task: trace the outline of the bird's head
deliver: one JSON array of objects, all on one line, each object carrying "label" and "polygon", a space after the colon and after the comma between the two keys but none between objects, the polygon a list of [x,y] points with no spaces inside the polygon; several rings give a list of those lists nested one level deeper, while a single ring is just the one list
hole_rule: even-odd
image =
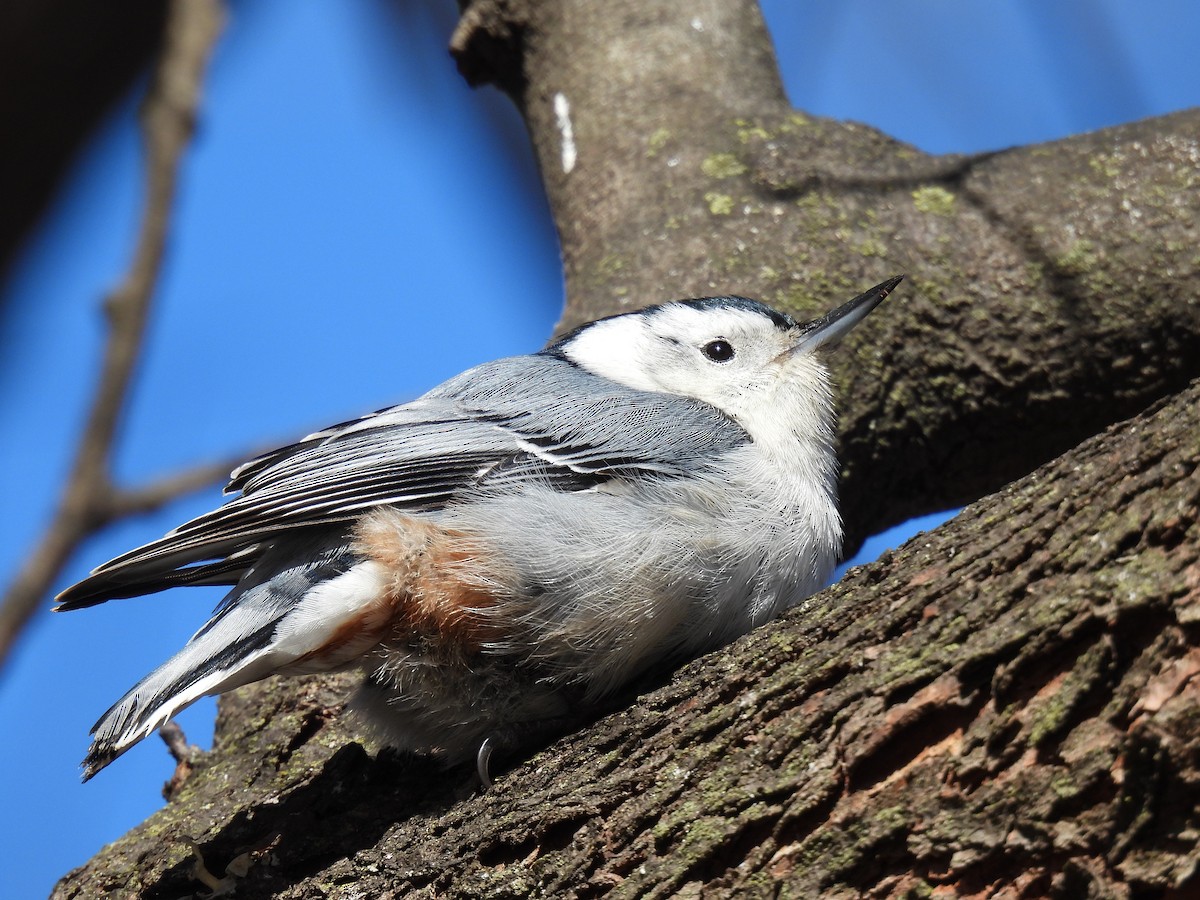
[{"label": "bird's head", "polygon": [[794,419],[808,414],[825,421],[830,407],[828,373],[815,351],[837,341],[869,314],[902,280],[896,276],[813,321],[801,323],[755,300],[732,296],[671,302],[591,322],[563,338],[552,350],[590,372],[635,389],[689,396],[717,407],[741,423],[757,439],[781,427],[796,429]]}]

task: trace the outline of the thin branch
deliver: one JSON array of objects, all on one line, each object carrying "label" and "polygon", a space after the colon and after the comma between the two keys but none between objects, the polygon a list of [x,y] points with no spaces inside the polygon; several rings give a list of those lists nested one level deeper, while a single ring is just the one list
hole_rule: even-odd
[{"label": "thin branch", "polygon": [[170,802],[186,782],[193,772],[196,761],[205,754],[200,748],[189,743],[181,727],[175,721],[169,721],[158,728],[158,733],[176,763],[176,767],[171,778],[163,787],[163,798]]},{"label": "thin branch", "polygon": [[188,762],[198,750],[195,746],[188,743],[185,734],[180,726],[175,721],[169,721],[158,729],[159,736],[166,745],[173,759],[178,763]]},{"label": "thin branch", "polygon": [[141,486],[116,490],[110,496],[106,518],[108,522],[127,517],[151,512],[180,497],[222,482],[228,478],[229,474],[240,462],[258,455],[253,452],[217,462],[199,464],[194,467],[155,480]]},{"label": "thin branch", "polygon": [[105,302],[109,332],[97,388],[74,463],[59,508],[44,537],[10,585],[0,609],[0,664],[80,541],[113,519],[114,512],[131,504],[117,500],[142,495],[143,490],[124,494],[112,485],[110,464],[114,437],[127,398],[130,381],[140,354],[148,313],[161,266],[181,157],[192,136],[204,72],[224,17],[221,0],[172,0],[161,60],[141,111],[141,124],[146,150],[147,198],[136,249],[127,275]]}]

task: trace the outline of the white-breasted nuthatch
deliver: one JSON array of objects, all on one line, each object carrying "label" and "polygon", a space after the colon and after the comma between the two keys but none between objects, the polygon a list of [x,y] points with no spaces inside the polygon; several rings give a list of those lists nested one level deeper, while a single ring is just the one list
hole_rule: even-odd
[{"label": "white-breasted nuthatch", "polygon": [[721,646],[824,586],[841,549],[832,404],[827,370],[813,352],[847,333],[900,283],[894,277],[813,322],[802,324],[755,301],[731,296],[672,302],[586,324],[539,353],[484,364],[451,379],[420,398],[317,433],[238,467],[226,489],[235,499],[108,563],[59,596],[61,611],[184,585],[234,585],[212,617],[177,654],[137,684],[97,722],[84,766],[85,780],[194,701],[271,675],[325,672],[357,666],[367,673],[355,702],[393,747],[440,752],[452,761],[468,758],[488,741],[511,745],[656,666]]}]

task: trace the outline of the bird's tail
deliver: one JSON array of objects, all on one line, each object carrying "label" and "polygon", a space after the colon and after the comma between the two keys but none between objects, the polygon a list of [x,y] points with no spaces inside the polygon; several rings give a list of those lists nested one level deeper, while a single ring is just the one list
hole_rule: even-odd
[{"label": "bird's tail", "polygon": [[164,724],[176,714],[203,696],[220,693],[265,677],[274,669],[270,659],[274,634],[279,621],[277,617],[246,630],[245,615],[237,615],[237,606],[226,606],[174,656],[140,681],[106,712],[92,728],[93,741],[83,762],[83,780],[87,781],[129,748]]},{"label": "bird's tail", "polygon": [[262,567],[274,574],[256,581],[252,571],[219,606],[216,614],[178,653],[139,682],[99,719],[92,729],[93,741],[83,764],[85,781],[200,697],[228,691],[276,673],[293,674],[334,670],[345,665],[378,641],[378,635],[355,627],[379,594],[382,583],[377,564],[357,557],[348,546],[325,547],[322,554],[311,553],[305,546],[283,565]]}]

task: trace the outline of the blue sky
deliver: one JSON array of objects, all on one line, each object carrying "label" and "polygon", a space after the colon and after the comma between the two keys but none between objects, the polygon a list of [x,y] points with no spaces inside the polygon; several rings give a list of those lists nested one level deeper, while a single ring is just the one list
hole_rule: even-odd
[{"label": "blue sky", "polygon": [[[178,215],[146,353],[116,453],[117,477],[134,484],[209,459],[241,453],[416,395],[475,362],[539,348],[560,312],[563,285],[554,235],[519,119],[497,91],[466,89],[445,52],[452,4],[356,2],[300,4],[261,0],[237,6],[214,63],[201,124],[185,168]],[[1045,140],[1200,104],[1194,57],[1200,10],[1193,0],[984,3],[938,0],[812,4],[772,0],[764,4],[791,99],[807,112],[864,121],[929,151],[974,151]],[[77,781],[89,726],[131,684],[173,652],[205,619],[220,591],[192,590],[121,602],[69,615],[40,614],[0,679],[0,800],[23,815],[0,820],[6,888],[15,897],[46,895],[56,878],[157,809],[171,763],[157,739],[147,740],[86,786]],[[0,463],[10,475],[0,554],[5,584],[46,523],[69,464],[104,336],[98,300],[126,268],[141,201],[139,157],[130,99],[92,142],[6,286],[10,299],[0,327]],[[103,560],[153,537],[219,501],[215,491],[179,501],[161,513],[118,525],[86,543],[63,577],[63,587]],[[206,700],[180,717],[190,739],[210,741],[214,704]]]}]

